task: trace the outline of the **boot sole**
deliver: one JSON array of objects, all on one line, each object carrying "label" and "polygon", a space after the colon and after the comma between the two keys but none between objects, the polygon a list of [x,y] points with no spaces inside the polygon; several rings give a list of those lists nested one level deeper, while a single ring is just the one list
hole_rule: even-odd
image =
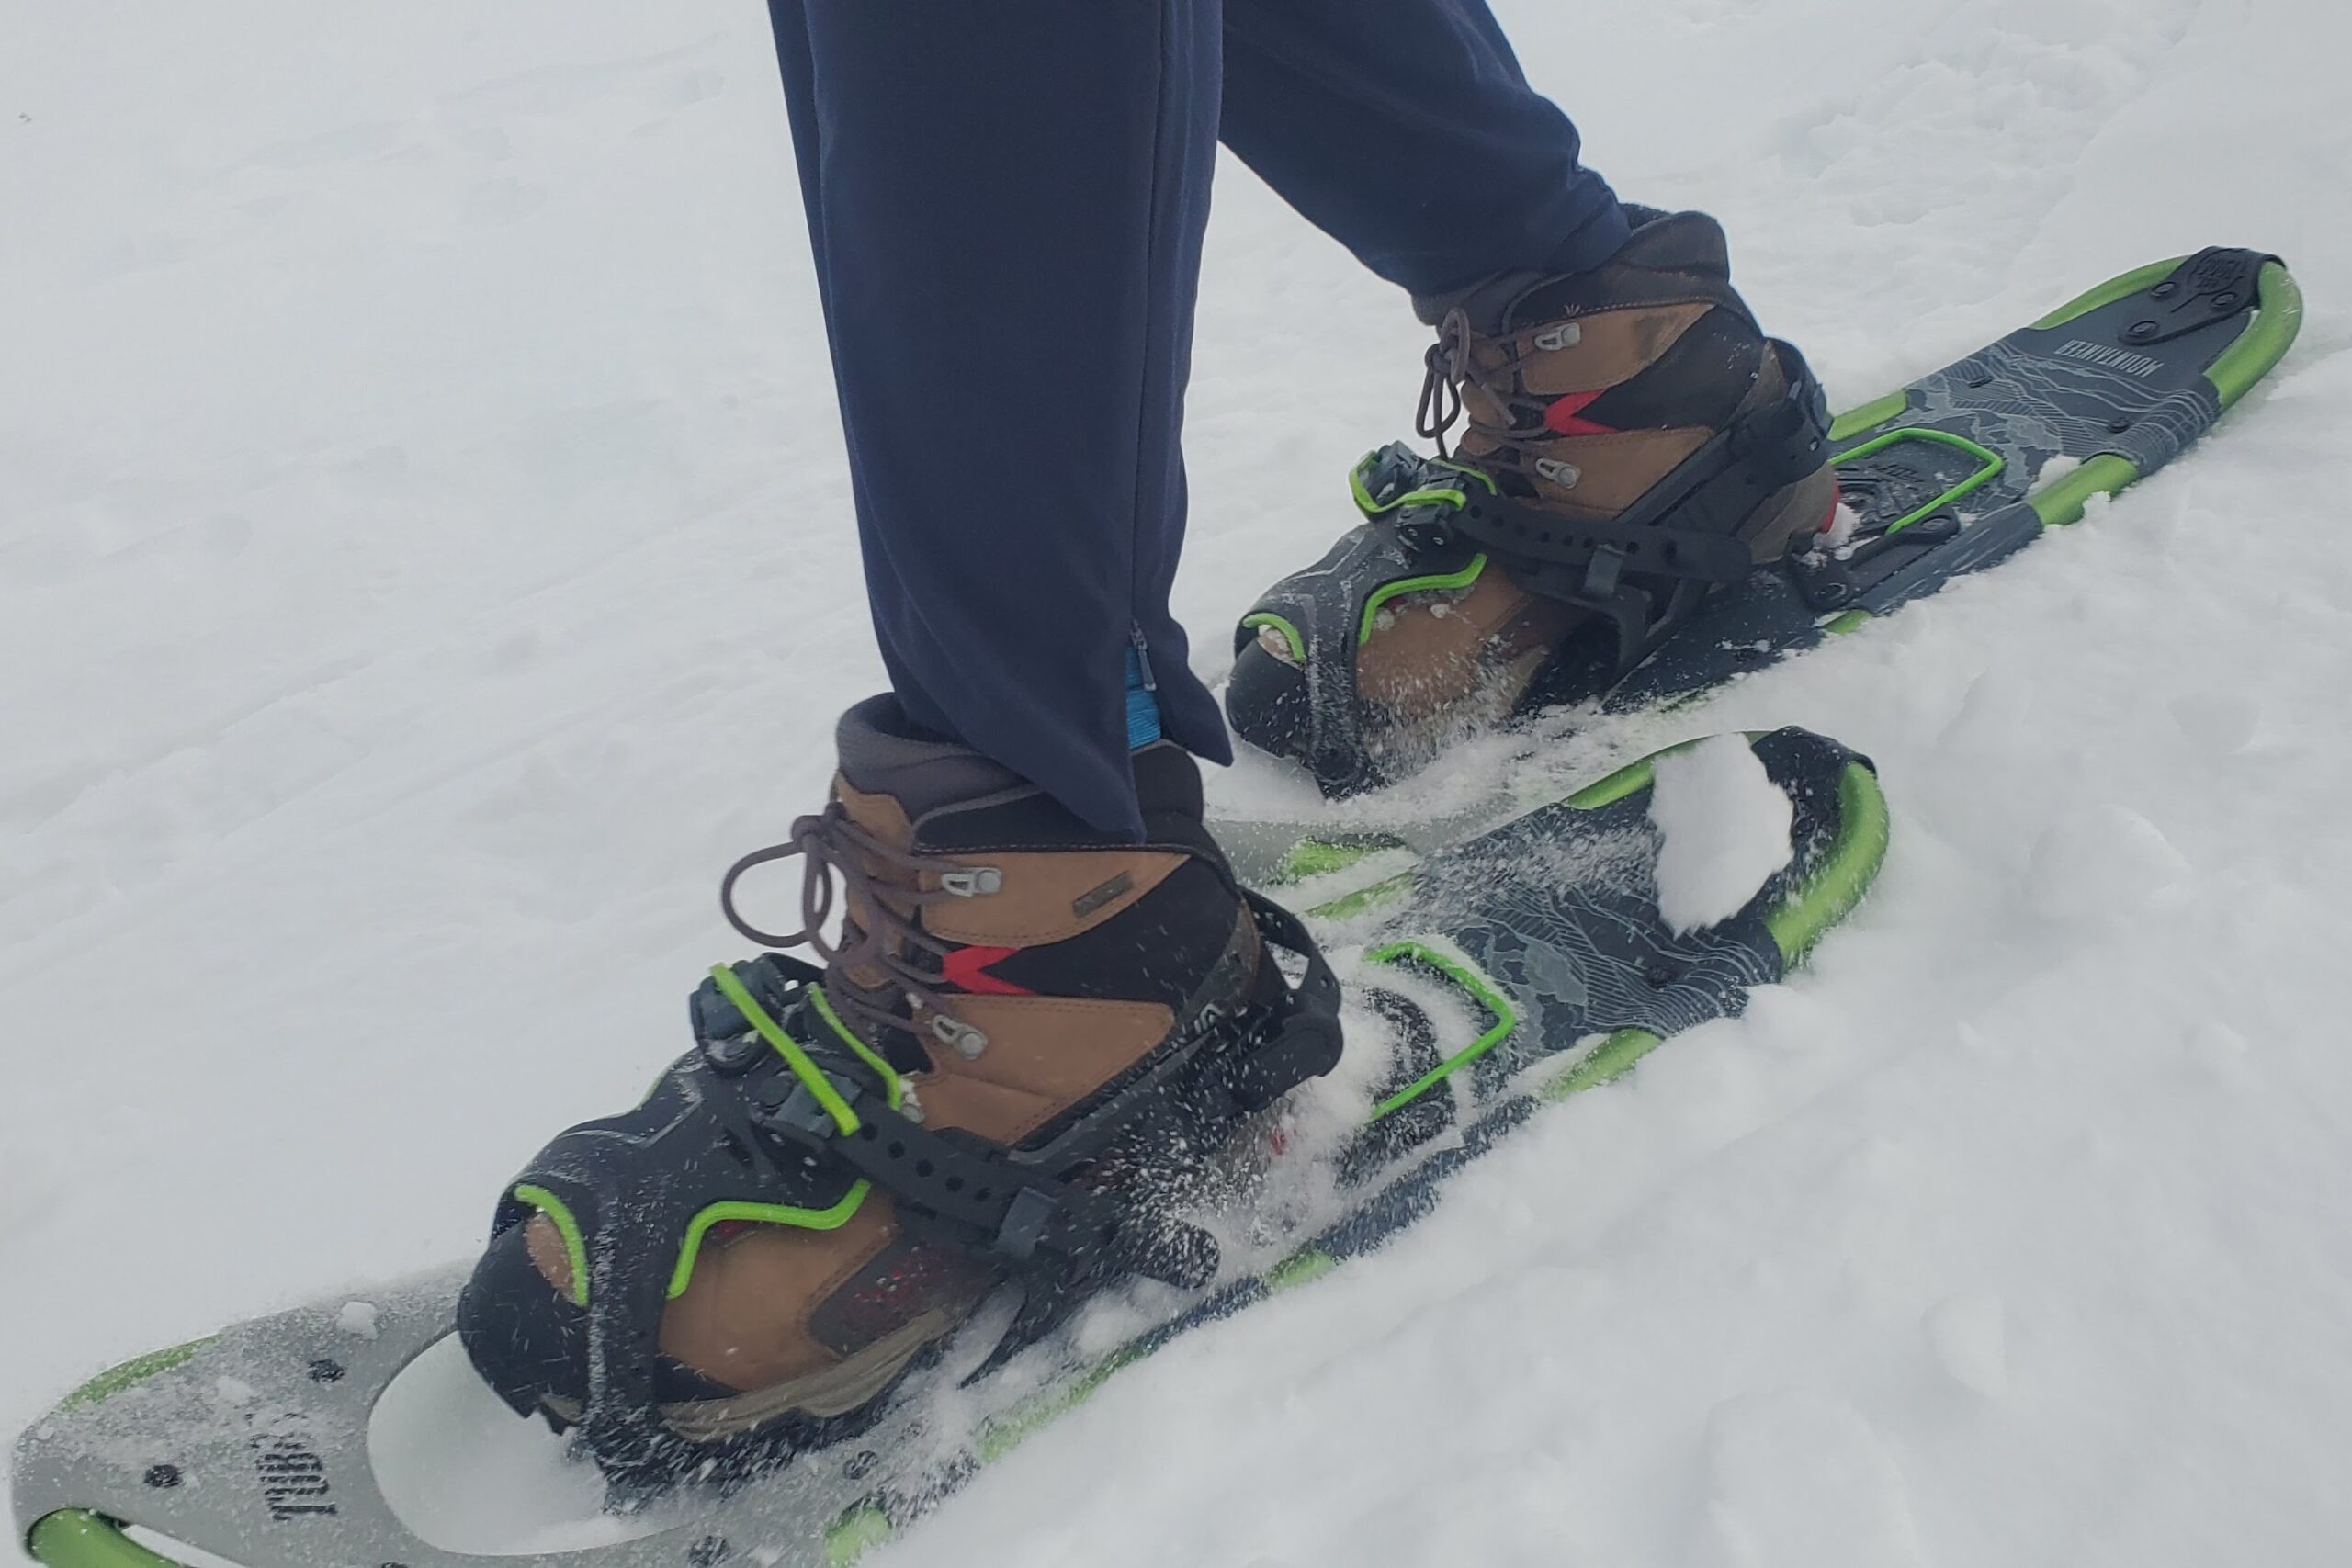
[{"label": "boot sole", "polygon": [[[962,1316],[937,1310],[920,1315],[892,1334],[864,1348],[832,1366],[801,1377],[722,1399],[664,1404],[659,1407],[665,1425],[678,1437],[695,1443],[710,1443],[744,1434],[788,1416],[827,1420],[846,1416],[874,1403],[887,1393],[925,1348],[955,1332]],[[540,1397],[547,1410],[567,1425],[578,1423],[582,1411],[578,1401],[545,1393]]]}]

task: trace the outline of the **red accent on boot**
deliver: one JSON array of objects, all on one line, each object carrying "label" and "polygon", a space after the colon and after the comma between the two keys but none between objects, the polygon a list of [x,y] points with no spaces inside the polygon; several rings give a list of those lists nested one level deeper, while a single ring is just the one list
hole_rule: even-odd
[{"label": "red accent on boot", "polygon": [[1818,534],[1826,534],[1832,531],[1836,523],[1838,512],[1842,501],[1842,491],[1833,485],[1833,491],[1829,505],[1816,529]]},{"label": "red accent on boot", "polygon": [[1545,427],[1562,435],[1587,435],[1616,433],[1612,427],[1581,417],[1581,411],[1603,394],[1608,389],[1566,393],[1547,406],[1544,420]]},{"label": "red accent on boot", "polygon": [[1037,994],[1028,988],[987,973],[988,966],[1020,951],[1017,947],[967,945],[950,951],[942,957],[942,978],[975,995],[1029,996]]}]

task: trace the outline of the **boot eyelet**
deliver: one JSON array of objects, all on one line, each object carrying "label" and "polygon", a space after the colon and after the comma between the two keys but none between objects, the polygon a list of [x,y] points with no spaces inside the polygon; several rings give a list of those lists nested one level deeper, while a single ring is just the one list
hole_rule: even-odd
[{"label": "boot eyelet", "polygon": [[981,1031],[943,1013],[933,1017],[930,1027],[933,1035],[955,1050],[963,1059],[969,1061],[978,1059],[989,1044],[988,1037]]},{"label": "boot eyelet", "polygon": [[960,898],[996,894],[1002,888],[1002,875],[1000,868],[989,866],[944,872],[940,876],[941,889]]}]

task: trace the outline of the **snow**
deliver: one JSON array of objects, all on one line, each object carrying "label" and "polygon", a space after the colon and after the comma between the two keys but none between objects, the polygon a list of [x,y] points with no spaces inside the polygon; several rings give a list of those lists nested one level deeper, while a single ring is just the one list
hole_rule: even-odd
[{"label": "snow", "polygon": [[1770,875],[1791,862],[1793,806],[1742,737],[1724,734],[1660,758],[1655,765],[1649,817],[1659,836],[1657,864],[1657,908],[1668,926],[1679,934],[1718,923],[1743,908]]},{"label": "snow", "polygon": [[[1441,1217],[1403,1242],[1129,1371],[876,1563],[1364,1563],[2331,1562],[2352,1527],[2339,1460],[2352,1446],[2352,1064],[2342,1046],[2352,560],[2341,545],[2352,382],[2352,120],[2342,113],[2352,13],[2323,0],[1827,0],[1800,7],[1727,0],[1503,5],[1532,75],[1575,109],[1593,159],[1632,197],[1718,212],[1749,299],[1850,405],[2127,266],[2212,242],[2272,247],[2295,264],[2312,308],[2295,354],[2205,447],[2007,566],[1710,700],[1518,762],[1511,741],[1471,741],[1383,809],[1462,805],[1508,766],[1522,784],[1584,783],[1629,755],[1705,733],[1804,723],[1871,753],[1894,805],[1894,847],[1872,898],[1794,980],[1539,1121],[1453,1184]],[[90,3],[0,8],[0,1428],[21,1427],[96,1368],[296,1300],[345,1298],[476,1246],[499,1186],[552,1129],[629,1102],[678,1043],[679,996],[735,943],[711,907],[717,871],[819,798],[833,714],[881,681],[854,581],[845,479],[762,6],[425,0],[382,7]],[[1397,299],[1227,162],[1221,169],[1189,411],[1193,541],[1177,594],[1204,675],[1220,674],[1231,617],[1346,523],[1345,466],[1406,427],[1424,335]],[[1352,822],[1262,764],[1213,781],[1227,807]]]},{"label": "snow", "polygon": [[383,1495],[399,1517],[431,1544],[450,1551],[498,1555],[570,1550],[631,1539],[676,1523],[655,1509],[627,1517],[602,1512],[603,1487],[593,1467],[565,1462],[564,1442],[541,1423],[520,1421],[473,1372],[456,1339],[445,1338],[424,1352],[385,1389],[369,1426],[368,1451]]}]

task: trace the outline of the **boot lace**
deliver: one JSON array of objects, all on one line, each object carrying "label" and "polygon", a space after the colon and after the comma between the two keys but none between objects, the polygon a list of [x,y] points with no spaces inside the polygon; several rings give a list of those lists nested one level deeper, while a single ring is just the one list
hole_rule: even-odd
[{"label": "boot lace", "polygon": [[1469,362],[1469,322],[1465,312],[1458,307],[1448,311],[1439,328],[1439,339],[1424,352],[1425,373],[1415,421],[1417,434],[1436,443],[1440,457],[1451,457],[1445,434],[1464,413],[1464,403],[1458,388]]},{"label": "boot lace", "polygon": [[[1487,445],[1476,462],[1484,468],[1499,461],[1505,466],[1529,467],[1544,452],[1549,432],[1542,425],[1540,411],[1532,431],[1492,423],[1467,412],[1460,388],[1473,378],[1473,329],[1466,312],[1458,306],[1449,310],[1439,327],[1439,340],[1425,352],[1425,376],[1416,415],[1416,433],[1435,443],[1441,458],[1453,459],[1446,434],[1467,415],[1467,431],[1484,438]],[[1487,385],[1504,408],[1527,407],[1510,389]]]},{"label": "boot lace", "polygon": [[[808,948],[825,966],[824,997],[837,1016],[868,1032],[892,1031],[937,1039],[969,1057],[987,1045],[986,1035],[951,1015],[937,989],[938,970],[917,967],[910,958],[919,952],[943,957],[956,947],[922,931],[918,918],[924,908],[993,889],[994,869],[967,867],[954,860],[903,852],[855,825],[837,800],[820,813],[798,818],[786,841],[752,852],[733,863],[721,880],[720,899],[725,919],[747,940],[773,949]],[[805,862],[800,895],[801,929],[789,934],[770,933],[748,920],[735,906],[735,888],[741,876],[756,867],[798,857]],[[839,944],[822,932],[837,907],[836,877],[844,915]],[[905,1012],[873,998],[894,990],[904,999]],[[876,863],[909,874],[905,884],[876,874]],[[867,987],[858,976],[877,973],[886,978],[880,987]],[[926,891],[920,884],[926,874],[938,877],[939,886]]]}]

